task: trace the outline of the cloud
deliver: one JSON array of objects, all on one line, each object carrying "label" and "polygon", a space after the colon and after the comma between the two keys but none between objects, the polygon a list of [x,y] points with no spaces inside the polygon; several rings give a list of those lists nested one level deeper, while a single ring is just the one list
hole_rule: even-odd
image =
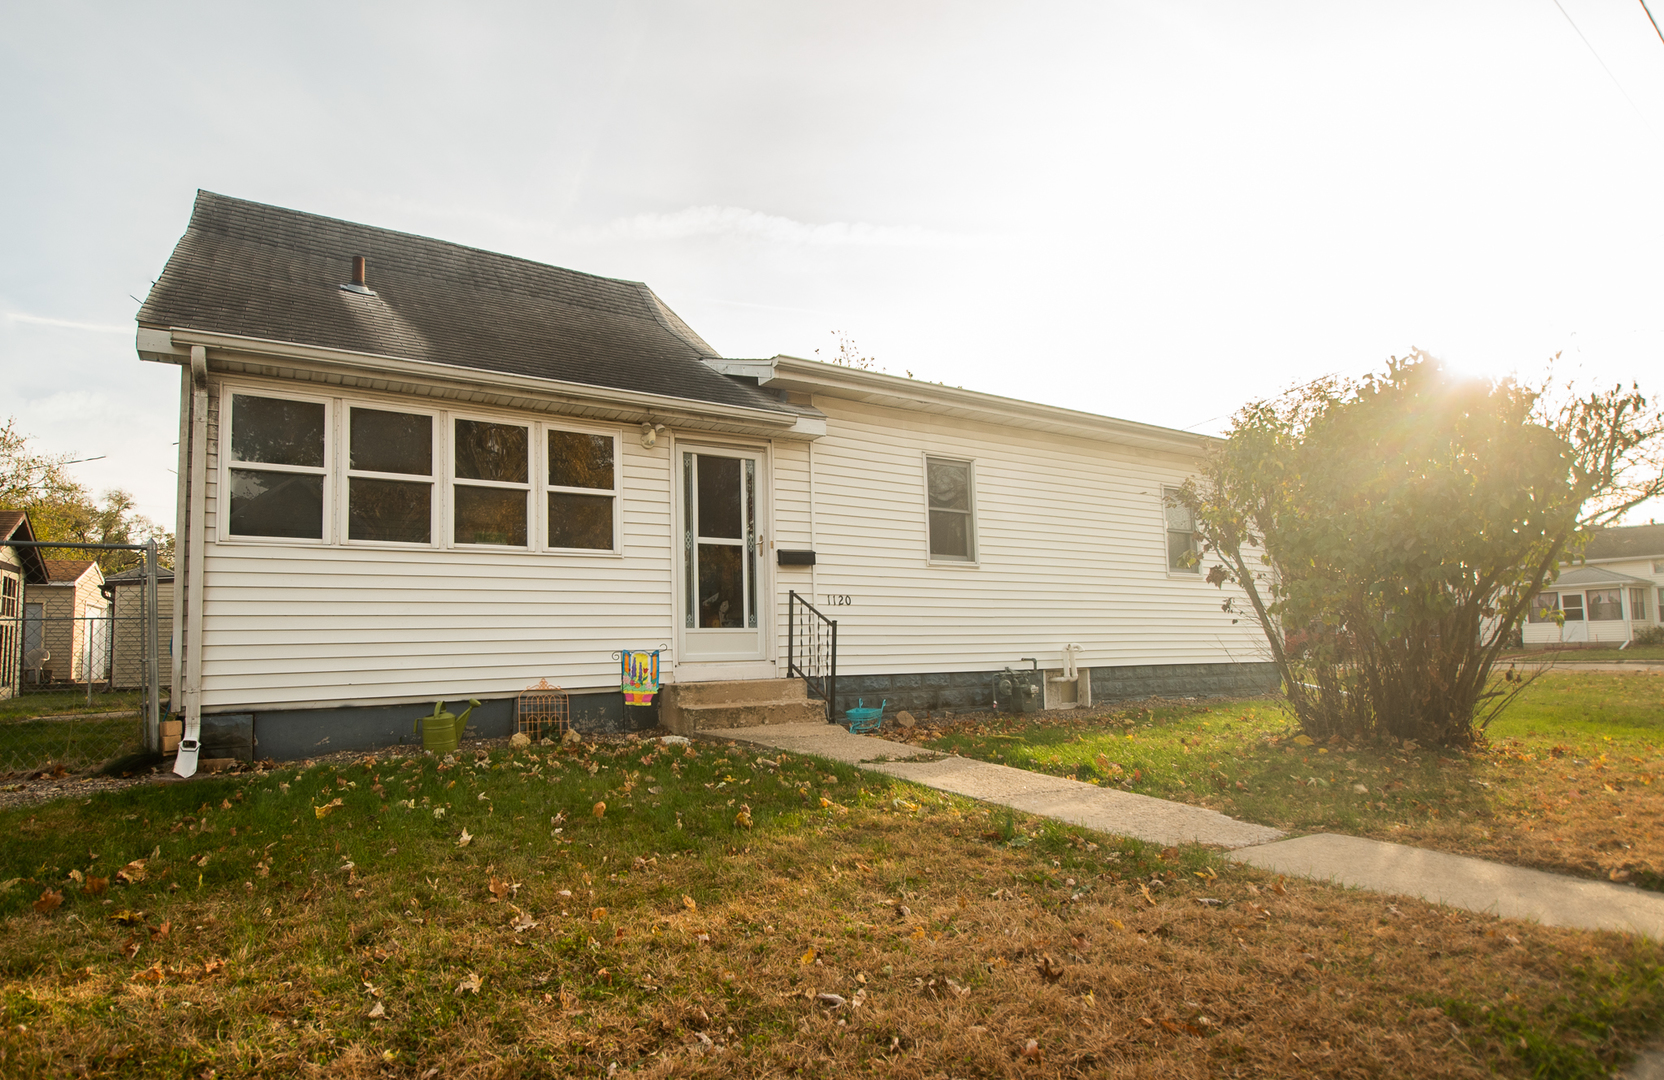
[{"label": "cloud", "polygon": [[672,240],[698,237],[735,236],[784,245],[834,247],[966,247],[981,242],[972,236],[937,232],[917,226],[895,226],[856,222],[809,223],[739,207],[707,205],[690,207],[670,213],[645,213],[616,219],[599,229],[600,237],[647,240]]},{"label": "cloud", "polygon": [[119,325],[99,324],[12,312],[6,312],[3,317],[9,322],[14,322],[102,333],[134,334],[136,328],[131,325]]}]

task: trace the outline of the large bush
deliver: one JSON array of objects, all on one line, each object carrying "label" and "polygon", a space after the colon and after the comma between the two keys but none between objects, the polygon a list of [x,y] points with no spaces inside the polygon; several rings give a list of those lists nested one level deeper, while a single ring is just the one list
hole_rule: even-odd
[{"label": "large bush", "polygon": [[1460,379],[1419,352],[1358,383],[1324,381],[1243,409],[1226,439],[1179,497],[1194,514],[1211,582],[1239,586],[1283,676],[1288,705],[1312,738],[1405,739],[1446,746],[1469,746],[1518,685],[1514,672],[1492,670],[1531,598],[1575,549],[1581,529],[1606,522],[1664,487],[1659,461],[1660,415],[1634,387],[1576,398],[1552,408],[1545,390],[1518,383]]}]

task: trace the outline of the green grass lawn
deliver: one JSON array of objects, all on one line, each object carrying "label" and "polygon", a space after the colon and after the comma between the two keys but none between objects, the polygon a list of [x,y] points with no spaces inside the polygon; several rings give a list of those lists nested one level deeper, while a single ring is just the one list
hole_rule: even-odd
[{"label": "green grass lawn", "polygon": [[[8,1076],[530,1077],[551,1075],[880,1076],[1248,1075],[1601,1076],[1657,1028],[1664,1005],[1664,951],[1654,942],[1537,927],[1304,882],[1283,882],[1197,847],[1163,849],[1014,815],[815,759],[731,747],[625,743],[340,762],[160,785],[0,812],[0,1072]],[[1147,717],[1128,745],[1152,738]]]},{"label": "green grass lawn", "polygon": [[1286,714],[1271,700],[1193,702],[986,722],[968,722],[925,744],[936,749],[1216,808],[1231,815],[1296,831],[1335,831],[1417,843],[1534,866],[1664,888],[1664,711],[1664,675],[1549,672],[1533,683],[1489,729],[1490,747],[1470,755],[1404,748],[1317,746],[1297,734]]},{"label": "green grass lawn", "polygon": [[[137,751],[142,745],[140,714],[144,698],[139,691],[93,692],[90,701],[85,691],[66,690],[27,694],[0,700],[0,775],[61,766],[72,773],[88,770]],[[117,713],[114,717],[96,714]]]}]

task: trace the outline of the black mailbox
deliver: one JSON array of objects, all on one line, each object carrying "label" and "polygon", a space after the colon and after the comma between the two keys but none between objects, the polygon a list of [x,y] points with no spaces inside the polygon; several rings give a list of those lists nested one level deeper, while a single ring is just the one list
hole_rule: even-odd
[{"label": "black mailbox", "polygon": [[777,549],[777,564],[781,566],[812,566],[816,564],[816,553],[812,550],[799,550]]}]

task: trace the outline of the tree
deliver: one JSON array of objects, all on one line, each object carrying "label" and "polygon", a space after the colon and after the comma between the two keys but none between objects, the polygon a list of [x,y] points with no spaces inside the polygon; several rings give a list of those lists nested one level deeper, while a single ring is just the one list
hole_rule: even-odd
[{"label": "tree", "polygon": [[[104,544],[142,544],[154,538],[158,544],[161,564],[172,565],[174,538],[169,531],[135,511],[135,497],[122,489],[111,489],[97,500],[66,472],[69,455],[52,455],[32,450],[28,437],[17,428],[15,418],[8,418],[0,429],[0,508],[27,510],[37,539]],[[106,575],[138,564],[139,553],[127,551],[96,552],[96,558]],[[50,558],[85,558],[87,553],[71,548],[42,550]]]},{"label": "tree", "polygon": [[1289,709],[1310,738],[1391,739],[1460,747],[1480,741],[1486,725],[1524,684],[1515,670],[1495,671],[1509,633],[1522,619],[1532,598],[1579,546],[1585,530],[1614,521],[1627,509],[1664,491],[1660,451],[1664,419],[1635,386],[1570,398],[1553,385],[1458,379],[1427,354],[1417,352],[1358,382],[1325,380],[1242,409],[1227,438],[1177,497],[1195,518],[1201,558],[1218,557],[1208,581],[1239,586],[1281,672]]}]

